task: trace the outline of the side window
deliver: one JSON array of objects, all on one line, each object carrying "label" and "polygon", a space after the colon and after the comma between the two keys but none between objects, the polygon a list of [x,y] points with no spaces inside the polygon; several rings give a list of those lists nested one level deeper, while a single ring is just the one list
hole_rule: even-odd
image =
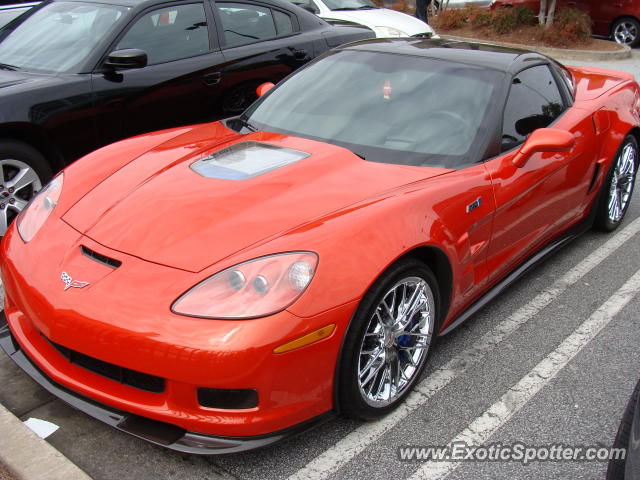
[{"label": "side window", "polygon": [[277,31],[278,36],[288,35],[293,33],[293,25],[290,16],[282,12],[273,9],[273,13]]},{"label": "side window", "polygon": [[237,3],[215,3],[220,16],[226,47],[250,43],[286,35],[293,33],[293,26],[291,18],[285,13],[256,5]]},{"label": "side window", "polygon": [[152,65],[190,57],[209,52],[209,39],[205,11],[202,3],[181,5],[158,9],[146,14],[135,22],[118,44],[117,49],[137,48],[146,51],[148,58],[148,63]]},{"label": "side window", "polygon": [[564,112],[565,107],[556,82],[547,66],[537,66],[522,71],[514,78],[504,112],[502,139],[502,150],[504,151],[514,147],[524,141],[530,133],[537,129],[546,127]]}]

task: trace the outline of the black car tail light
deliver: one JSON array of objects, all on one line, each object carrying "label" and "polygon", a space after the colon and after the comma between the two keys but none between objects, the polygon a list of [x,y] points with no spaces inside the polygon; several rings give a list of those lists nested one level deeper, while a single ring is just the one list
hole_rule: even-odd
[{"label": "black car tail light", "polygon": [[202,387],[198,389],[198,400],[201,405],[208,408],[231,409],[246,409],[258,407],[258,394],[256,389],[224,389],[206,388]]}]

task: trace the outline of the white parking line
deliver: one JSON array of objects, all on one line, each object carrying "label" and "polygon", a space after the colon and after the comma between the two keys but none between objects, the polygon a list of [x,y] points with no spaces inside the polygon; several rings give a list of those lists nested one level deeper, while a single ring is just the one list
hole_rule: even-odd
[{"label": "white parking line", "polygon": [[[509,389],[501,398],[453,439],[449,444],[465,442],[468,446],[479,446],[485,442],[564,368],[572,358],[595,338],[598,334],[635,296],[640,290],[640,269],[612,296],[554,350],[516,384]],[[462,463],[453,461],[445,462],[427,461],[408,480],[439,479],[445,478]]]},{"label": "white parking line", "polygon": [[312,460],[305,466],[290,476],[288,480],[322,480],[328,478],[410,414],[414,410],[424,405],[439,391],[462,374],[472,365],[476,365],[488,352],[532,318],[566,290],[588,273],[628,240],[640,231],[640,217],[624,228],[553,284],[484,335],[471,346],[434,371],[417,385],[415,389],[397,409],[377,422],[363,424]]}]

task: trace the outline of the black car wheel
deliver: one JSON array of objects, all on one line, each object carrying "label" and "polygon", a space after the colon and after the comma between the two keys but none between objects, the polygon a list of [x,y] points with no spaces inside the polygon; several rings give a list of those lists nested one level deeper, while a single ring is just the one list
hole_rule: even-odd
[{"label": "black car wheel", "polygon": [[617,152],[604,184],[597,208],[594,225],[598,229],[609,232],[615,230],[622,221],[629,205],[634,186],[638,165],[638,145],[634,136],[628,135],[624,140]]},{"label": "black car wheel", "polygon": [[637,19],[630,17],[626,17],[616,20],[612,27],[612,38],[618,43],[627,45],[633,47],[640,45],[640,23]]},{"label": "black car wheel", "polygon": [[[638,382],[628,402],[624,412],[613,444],[613,449],[626,449],[627,456],[630,454],[629,445],[632,429],[634,414],[640,393],[640,382]],[[606,476],[606,480],[622,480],[625,478],[626,462],[626,458],[621,459],[613,459],[609,461]]]},{"label": "black car wheel", "polygon": [[390,268],[377,280],[364,297],[353,318],[344,343],[339,373],[339,400],[342,413],[350,417],[367,420],[377,418],[396,408],[409,393],[423,371],[432,348],[438,325],[439,291],[435,277],[427,266],[413,258],[399,262]]},{"label": "black car wheel", "polygon": [[52,176],[52,172],[44,157],[34,148],[24,143],[11,140],[0,140],[0,237],[4,234],[9,225],[26,206],[29,201]]},{"label": "black car wheel", "polygon": [[249,107],[258,97],[256,91],[257,87],[263,83],[262,81],[253,81],[235,87],[223,95],[222,106],[223,111],[227,114],[231,114],[236,115],[241,113]]}]

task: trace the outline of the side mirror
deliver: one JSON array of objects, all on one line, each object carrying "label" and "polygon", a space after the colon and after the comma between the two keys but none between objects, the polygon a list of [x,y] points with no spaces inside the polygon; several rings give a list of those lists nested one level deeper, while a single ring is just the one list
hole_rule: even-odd
[{"label": "side mirror", "polygon": [[148,60],[146,52],[138,49],[124,49],[111,52],[108,56],[104,64],[107,67],[117,70],[137,69],[146,67]]},{"label": "side mirror", "polygon": [[257,87],[256,92],[258,96],[258,97],[262,97],[264,95],[275,86],[272,82],[266,82]]},{"label": "side mirror", "polygon": [[541,128],[532,132],[528,138],[518,151],[513,159],[513,164],[517,167],[523,167],[531,156],[536,153],[545,152],[562,152],[570,150],[575,145],[575,137],[568,131],[552,128]]}]

